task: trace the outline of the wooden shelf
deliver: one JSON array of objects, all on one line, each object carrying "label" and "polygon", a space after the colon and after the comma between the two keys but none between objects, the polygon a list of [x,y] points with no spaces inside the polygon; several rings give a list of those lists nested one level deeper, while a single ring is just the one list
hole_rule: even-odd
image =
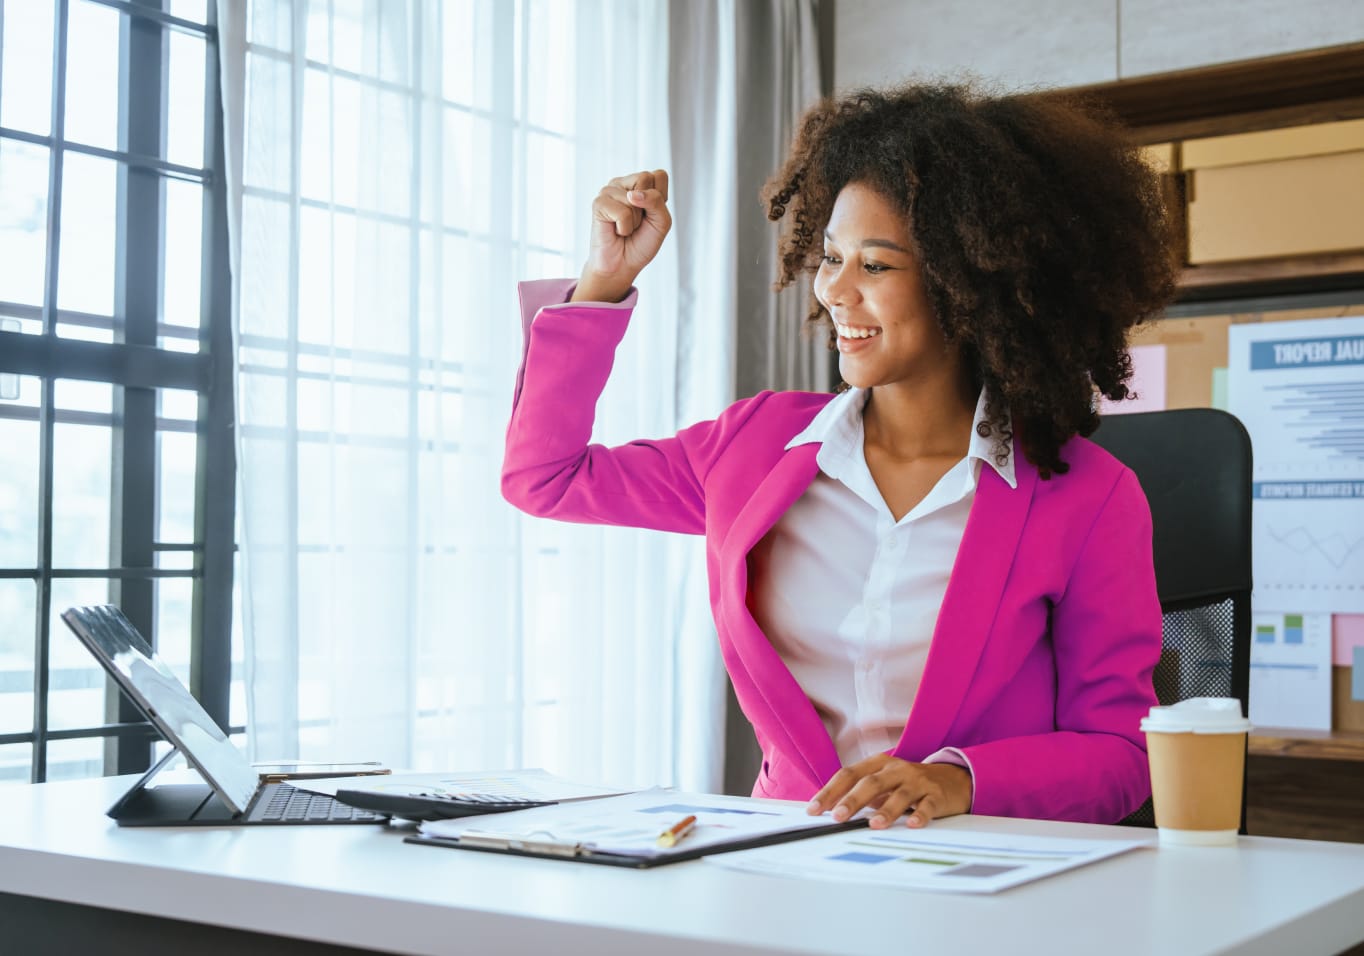
[{"label": "wooden shelf", "polygon": [[1364,762],[1364,732],[1350,731],[1317,731],[1271,728],[1255,728],[1249,738],[1249,754],[1256,756],[1296,757]]},{"label": "wooden shelf", "polygon": [[1246,292],[1284,291],[1293,286],[1310,285],[1313,289],[1322,290],[1324,282],[1353,286],[1364,286],[1364,251],[1338,253],[1206,264],[1186,267],[1181,271],[1179,281],[1180,299],[1195,299],[1212,294],[1225,295],[1228,289]]},{"label": "wooden shelf", "polygon": [[1081,87],[1073,87],[1066,91],[1102,103],[1132,129],[1136,142],[1151,143],[1358,117],[1364,107],[1359,91],[1364,88],[1364,42],[1126,79]]}]

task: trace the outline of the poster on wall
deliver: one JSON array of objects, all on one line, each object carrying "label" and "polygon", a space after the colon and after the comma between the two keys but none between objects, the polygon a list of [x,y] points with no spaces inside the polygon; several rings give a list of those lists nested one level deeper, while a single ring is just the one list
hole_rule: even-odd
[{"label": "poster on wall", "polygon": [[1254,452],[1253,537],[1254,608],[1256,612],[1326,613],[1364,613],[1364,315],[1329,319],[1231,325],[1229,332],[1228,407],[1249,430]]}]

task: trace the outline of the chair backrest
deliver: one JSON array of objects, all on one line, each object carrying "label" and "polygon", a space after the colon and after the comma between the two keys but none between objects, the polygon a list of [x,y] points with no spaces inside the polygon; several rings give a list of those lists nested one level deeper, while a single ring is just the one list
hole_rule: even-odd
[{"label": "chair backrest", "polygon": [[[1249,435],[1235,416],[1215,409],[1184,409],[1108,416],[1090,438],[1134,471],[1146,495],[1152,512],[1154,564],[1163,617],[1163,650],[1154,678],[1156,694],[1162,705],[1195,696],[1236,696],[1248,716],[1251,633],[1251,544],[1252,454]],[[1124,822],[1142,825],[1155,825],[1149,802]]]}]

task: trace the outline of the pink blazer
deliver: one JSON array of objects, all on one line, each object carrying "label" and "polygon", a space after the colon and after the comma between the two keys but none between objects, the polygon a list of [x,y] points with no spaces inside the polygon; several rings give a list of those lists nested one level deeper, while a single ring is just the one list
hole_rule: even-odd
[{"label": "pink blazer", "polygon": [[[1161,647],[1161,615],[1155,588],[1149,508],[1134,474],[1097,446],[1076,437],[1062,451],[1071,471],[1045,481],[1015,448],[1016,490],[984,468],[939,616],[921,684],[894,755],[915,762],[944,747],[960,748],[972,767],[975,813],[1113,823],[1139,806],[1150,793],[1140,719],[1155,701],[1151,678]],[[573,283],[554,279],[521,285],[524,350],[506,442],[501,490],[508,501],[531,514],[578,522],[623,525],[705,535],[711,607],[724,659],[741,707],[753,726],[765,757],[754,795],[806,800],[841,767],[833,744],[817,712],[748,611],[748,552],[808,487],[816,473],[816,443],[784,449],[832,396],[797,392],[764,392],[663,440],[643,440],[612,448],[589,444],[596,404],[634,305],[635,293],[618,306],[564,303]]]}]

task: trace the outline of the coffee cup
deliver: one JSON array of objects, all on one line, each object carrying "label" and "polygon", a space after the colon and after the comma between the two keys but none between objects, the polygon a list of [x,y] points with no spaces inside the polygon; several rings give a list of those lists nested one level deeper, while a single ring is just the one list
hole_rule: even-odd
[{"label": "coffee cup", "polygon": [[1212,846],[1235,844],[1241,819],[1247,732],[1252,728],[1236,698],[1197,697],[1170,706],[1154,706],[1139,725],[1146,735],[1155,815],[1161,844]]}]

